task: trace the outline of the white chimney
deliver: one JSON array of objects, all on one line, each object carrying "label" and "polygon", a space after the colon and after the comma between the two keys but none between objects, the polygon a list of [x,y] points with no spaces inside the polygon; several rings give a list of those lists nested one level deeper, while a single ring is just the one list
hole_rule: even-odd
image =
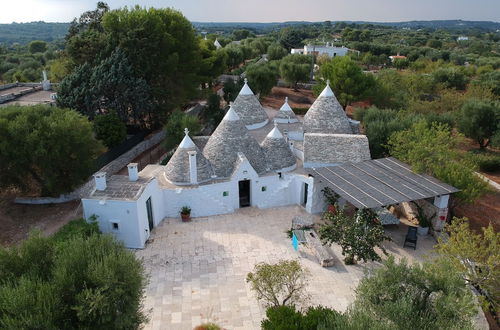
[{"label": "white chimney", "polygon": [[197,184],[197,161],[196,157],[197,153],[196,151],[190,151],[188,152],[189,158],[190,180],[190,183],[193,184]]},{"label": "white chimney", "polygon": [[105,190],[107,185],[106,182],[106,172],[98,172],[94,174],[94,175],[96,190],[100,191],[104,191]]},{"label": "white chimney", "polygon": [[131,163],[127,165],[128,171],[129,181],[137,181],[138,179],[138,164],[136,163]]}]

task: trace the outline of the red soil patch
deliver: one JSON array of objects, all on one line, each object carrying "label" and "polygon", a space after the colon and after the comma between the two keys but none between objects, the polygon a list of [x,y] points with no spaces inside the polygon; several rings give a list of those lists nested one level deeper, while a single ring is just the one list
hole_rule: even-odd
[{"label": "red soil patch", "polygon": [[479,232],[480,232],[482,227],[487,227],[491,221],[496,232],[500,231],[500,192],[495,191],[486,194],[472,204],[468,204],[460,205],[455,208],[455,216],[462,217],[467,217],[470,221],[471,228]]},{"label": "red soil patch", "polygon": [[29,233],[33,230],[40,230],[45,235],[49,235],[54,233],[65,224],[71,220],[82,217],[82,213],[79,200],[61,204],[37,205],[25,205],[13,203],[14,193],[3,193],[0,197],[0,246],[4,246],[15,245],[27,238]]},{"label": "red soil patch", "polygon": [[273,87],[271,94],[261,99],[261,104],[265,107],[269,107],[277,110],[283,105],[285,97],[289,97],[289,105],[293,108],[308,108],[311,106],[315,99],[311,90],[301,89],[297,91],[293,89],[280,87]]}]

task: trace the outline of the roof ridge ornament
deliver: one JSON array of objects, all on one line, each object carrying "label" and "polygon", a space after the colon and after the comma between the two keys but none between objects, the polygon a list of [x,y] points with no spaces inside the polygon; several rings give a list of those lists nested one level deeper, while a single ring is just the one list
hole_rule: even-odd
[{"label": "roof ridge ornament", "polygon": [[330,81],[328,78],[327,81],[326,86],[322,92],[319,96],[320,97],[329,97],[334,96],[334,94],[330,86]]},{"label": "roof ridge ornament", "polygon": [[185,149],[195,148],[196,147],[189,135],[189,129],[186,127],[184,130],[185,135],[183,139],[179,145],[178,148]]},{"label": "roof ridge ornament", "polygon": [[248,79],[246,78],[244,78],[244,85],[241,90],[240,89],[239,95],[254,95],[253,91],[252,91],[248,85]]}]

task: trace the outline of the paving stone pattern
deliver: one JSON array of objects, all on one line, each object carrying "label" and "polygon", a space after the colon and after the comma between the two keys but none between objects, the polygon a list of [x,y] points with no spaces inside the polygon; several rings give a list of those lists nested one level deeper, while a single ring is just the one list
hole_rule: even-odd
[{"label": "paving stone pattern", "polygon": [[[354,296],[353,290],[363,275],[364,267],[374,267],[375,263],[362,264],[348,267],[343,265],[339,247],[332,247],[336,258],[334,267],[322,268],[310,251],[302,246],[298,252],[294,252],[290,240],[284,232],[290,228],[293,216],[308,215],[298,206],[263,210],[252,208],[241,209],[233,214],[193,219],[190,223],[183,223],[178,219],[166,219],[158,227],[153,230],[151,242],[143,249],[136,252],[137,256],[143,259],[146,270],[150,277],[146,291],[145,308],[150,311],[150,320],[144,329],[191,329],[201,323],[209,321],[217,323],[227,329],[260,329],[260,323],[265,315],[265,310],[256,299],[245,279],[247,273],[253,270],[255,264],[262,262],[272,263],[284,259],[297,259],[311,272],[312,276],[307,292],[311,297],[305,303],[309,305],[323,305],[344,311],[353,300]],[[417,251],[411,249],[401,250],[404,228],[398,230],[398,239],[388,247],[390,252],[402,254],[412,259],[411,254],[421,254],[434,244],[430,238],[419,240]]]}]

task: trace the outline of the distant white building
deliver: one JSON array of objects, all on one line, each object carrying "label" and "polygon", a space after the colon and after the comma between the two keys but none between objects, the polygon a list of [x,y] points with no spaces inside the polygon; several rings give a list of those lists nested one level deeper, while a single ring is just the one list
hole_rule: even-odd
[{"label": "distant white building", "polygon": [[457,41],[468,41],[469,39],[469,37],[465,36],[459,36],[457,39]]},{"label": "distant white building", "polygon": [[343,46],[341,47],[337,47],[328,43],[325,45],[306,45],[302,48],[291,49],[291,54],[304,54],[302,55],[314,54],[317,56],[322,55],[326,55],[330,57],[345,56],[349,50],[348,48]]},{"label": "distant white building", "polygon": [[215,45],[216,49],[218,49],[222,48],[222,46],[218,40],[217,37],[214,42],[214,47]]}]

